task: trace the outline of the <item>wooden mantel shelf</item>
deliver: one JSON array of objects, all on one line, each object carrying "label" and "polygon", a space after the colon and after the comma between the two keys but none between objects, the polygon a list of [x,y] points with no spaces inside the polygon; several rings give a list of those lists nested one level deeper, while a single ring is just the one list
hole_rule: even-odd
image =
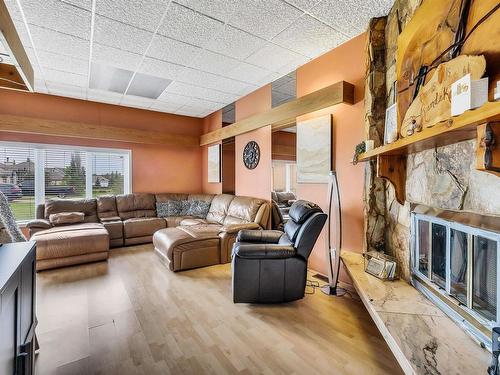
[{"label": "wooden mantel shelf", "polygon": [[415,134],[398,140],[392,143],[381,146],[361,154],[358,159],[360,161],[366,161],[374,159],[379,155],[405,155],[433,148],[437,146],[443,146],[470,139],[476,138],[477,131],[476,130],[478,125],[489,122],[500,121],[500,102],[489,102],[479,108],[467,111],[459,116],[450,118],[450,120],[440,123],[431,128],[425,129],[421,132]]},{"label": "wooden mantel shelf", "polygon": [[391,282],[379,280],[375,277],[364,272],[363,254],[342,250],[341,258],[358,294],[403,370],[407,374],[485,374],[490,360],[490,354],[471,338],[455,323],[421,293],[405,281],[399,280]]},{"label": "wooden mantel shelf", "polygon": [[342,103],[354,104],[354,85],[344,81],[340,81],[331,85],[296,99],[273,108],[268,111],[251,116],[235,123],[224,127],[201,136],[200,143],[201,146],[221,141],[268,125],[272,125],[274,130],[288,126],[296,121],[296,117]]}]

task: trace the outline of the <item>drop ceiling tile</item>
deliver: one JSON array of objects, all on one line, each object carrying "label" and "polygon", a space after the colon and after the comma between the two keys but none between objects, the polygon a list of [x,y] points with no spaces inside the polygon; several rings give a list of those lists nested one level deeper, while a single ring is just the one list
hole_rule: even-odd
[{"label": "drop ceiling tile", "polygon": [[311,59],[307,57],[274,44],[269,43],[257,51],[246,59],[246,62],[274,71],[278,71],[284,67],[290,64],[302,65]]},{"label": "drop ceiling tile", "polygon": [[220,21],[202,14],[184,6],[172,2],[169,8],[161,26],[158,31],[159,34],[197,46],[205,46],[208,41],[216,34],[222,30],[224,24]]},{"label": "drop ceiling tile", "polygon": [[135,71],[139,65],[141,61],[142,55],[112,47],[102,45],[98,43],[93,43],[92,60],[100,62],[120,68]]},{"label": "drop ceiling tile", "polygon": [[226,26],[223,31],[217,35],[208,43],[206,48],[215,52],[217,52],[233,58],[243,60],[265,44],[265,40],[257,37],[246,32],[227,25]]},{"label": "drop ceiling tile", "polygon": [[309,11],[312,15],[348,36],[353,37],[365,31],[368,25],[370,19],[374,17],[387,15],[393,3],[393,0],[372,0],[368,1],[346,0],[338,0],[334,1],[323,1]]},{"label": "drop ceiling tile", "polygon": [[243,30],[265,39],[270,39],[286,28],[304,12],[280,0],[247,0],[238,2],[235,10],[229,20],[229,24]]},{"label": "drop ceiling tile", "polygon": [[213,102],[226,103],[232,102],[238,99],[238,95],[229,94],[211,89],[175,81],[167,88],[164,94],[179,95],[190,97],[205,99]]},{"label": "drop ceiling tile", "polygon": [[95,89],[88,89],[87,92],[87,96],[88,100],[99,102],[102,102],[110,104],[119,104],[121,100],[123,95],[121,94],[116,93],[108,91]]},{"label": "drop ceiling tile", "polygon": [[28,23],[78,37],[82,39],[90,39],[91,12],[90,12],[63,2],[55,0],[31,0],[22,2],[23,10]]},{"label": "drop ceiling tile", "polygon": [[222,103],[212,102],[212,101],[196,98],[190,98],[187,103],[186,105],[189,106],[198,108],[206,110],[214,111],[220,109],[226,104]]},{"label": "drop ceiling tile", "polygon": [[60,0],[60,1],[82,8],[82,9],[91,10],[92,6],[92,0]]},{"label": "drop ceiling tile", "polygon": [[[270,82],[275,79],[279,78],[279,75],[270,71],[266,69],[243,62],[228,72],[224,75],[230,78],[249,83],[253,84],[258,85]],[[274,76],[271,75],[274,74]]]},{"label": "drop ceiling tile", "polygon": [[197,47],[159,35],[155,35],[149,50],[147,56],[174,63],[182,65],[186,65],[193,61],[196,58],[197,54],[201,52],[201,48]]},{"label": "drop ceiling tile", "polygon": [[212,74],[189,68],[187,68],[179,78],[178,81],[215,90],[221,91],[226,93],[238,95],[242,92],[246,90],[251,86],[250,84],[238,81],[228,78]]},{"label": "drop ceiling tile", "polygon": [[168,5],[168,1],[162,0],[96,0],[96,14],[102,15],[117,21],[143,29],[151,31],[155,31],[158,26],[165,11]]},{"label": "drop ceiling tile", "polygon": [[86,91],[83,87],[60,83],[47,81],[46,86],[47,84],[48,93],[54,95],[74,98],[81,99],[86,99]]},{"label": "drop ceiling tile", "polygon": [[183,106],[175,112],[176,114],[193,117],[207,117],[205,116],[211,113],[211,111],[203,108],[188,106]]},{"label": "drop ceiling tile", "polygon": [[94,38],[94,42],[104,45],[143,55],[146,50],[153,35],[153,33],[112,20],[108,18],[96,15],[95,19]]},{"label": "drop ceiling tile", "polygon": [[[284,0],[288,3],[296,7],[305,11],[307,11],[315,5],[322,1],[323,0]],[[326,0],[326,3],[330,1]]]},{"label": "drop ceiling tile", "polygon": [[235,7],[236,3],[234,0],[176,0],[177,3],[184,5],[188,7],[201,13],[224,22],[227,20],[232,13]]},{"label": "drop ceiling tile", "polygon": [[273,39],[273,42],[284,47],[301,54],[309,57],[314,58],[344,42],[347,38],[330,27],[308,15],[305,15],[296,22]]},{"label": "drop ceiling tile", "polygon": [[31,24],[30,29],[34,41],[35,47],[47,51],[69,56],[82,59],[87,59],[89,56],[89,41],[47,29],[32,25]]},{"label": "drop ceiling tile", "polygon": [[163,102],[156,99],[149,109],[161,112],[168,113],[173,113],[180,108],[180,105],[166,102]]},{"label": "drop ceiling tile", "polygon": [[46,82],[50,82],[75,86],[86,87],[88,82],[87,76],[66,72],[51,69],[43,68],[43,75],[46,81]]},{"label": "drop ceiling tile", "polygon": [[152,99],[130,95],[124,95],[120,103],[122,105],[128,106],[145,109],[149,108],[153,103],[155,101]]},{"label": "drop ceiling tile", "polygon": [[56,70],[63,71],[83,75],[87,75],[88,71],[88,60],[79,59],[68,56],[62,55],[47,51],[42,50],[38,49],[38,56],[41,64],[43,68],[48,68]]},{"label": "drop ceiling tile", "polygon": [[34,88],[35,92],[42,93],[48,93],[48,90],[46,86],[45,81],[35,77],[34,86]]},{"label": "drop ceiling tile", "polygon": [[146,57],[140,67],[138,72],[144,73],[155,76],[165,78],[172,80],[176,80],[185,68],[184,66],[152,58]]},{"label": "drop ceiling tile", "polygon": [[233,59],[224,55],[206,50],[203,50],[196,58],[189,66],[196,69],[211,73],[223,75],[238,65],[240,62],[239,60]]},{"label": "drop ceiling tile", "polygon": [[160,96],[157,101],[158,102],[166,103],[166,104],[179,107],[184,105],[189,101],[190,97],[182,95],[175,93],[176,94],[167,91],[171,86],[175,84],[175,82],[174,82],[163,92]]}]

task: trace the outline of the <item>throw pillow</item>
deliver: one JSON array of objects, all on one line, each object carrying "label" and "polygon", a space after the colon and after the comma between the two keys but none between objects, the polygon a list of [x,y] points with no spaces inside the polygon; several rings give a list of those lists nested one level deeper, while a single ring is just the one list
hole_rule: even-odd
[{"label": "throw pillow", "polygon": [[157,216],[162,218],[175,216],[180,216],[181,206],[179,201],[172,200],[168,200],[164,202],[156,202],[156,203]]},{"label": "throw pillow", "polygon": [[199,200],[194,200],[190,202],[191,204],[188,213],[189,216],[193,216],[205,219],[209,211],[210,207],[210,203],[205,201]]},{"label": "throw pillow", "polygon": [[62,225],[66,225],[71,224],[80,223],[84,222],[84,216],[85,216],[83,212],[63,212],[59,213],[51,214],[49,216],[49,220],[51,224],[55,226]]}]

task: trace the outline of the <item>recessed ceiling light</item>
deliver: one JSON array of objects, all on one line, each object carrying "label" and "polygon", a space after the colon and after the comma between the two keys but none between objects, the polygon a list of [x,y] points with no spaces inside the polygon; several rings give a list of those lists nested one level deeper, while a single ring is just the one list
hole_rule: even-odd
[{"label": "recessed ceiling light", "polygon": [[131,71],[93,62],[91,65],[91,72],[89,86],[92,89],[96,89],[115,92],[122,94],[124,93],[134,73]]},{"label": "recessed ceiling light", "polygon": [[172,80],[162,78],[141,73],[137,73],[133,79],[131,84],[126,93],[128,95],[133,95],[153,99],[157,99],[165,90],[170,83],[172,83]]}]

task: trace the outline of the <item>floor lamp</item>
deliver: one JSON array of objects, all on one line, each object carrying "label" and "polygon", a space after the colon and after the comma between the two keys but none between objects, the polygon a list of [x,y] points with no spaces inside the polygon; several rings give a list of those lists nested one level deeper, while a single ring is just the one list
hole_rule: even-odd
[{"label": "floor lamp", "polygon": [[[326,242],[326,254],[328,269],[328,284],[321,287],[322,292],[329,295],[337,295],[338,290],[337,289],[340,267],[340,256],[342,241],[342,225],[341,218],[340,195],[337,175],[335,171],[329,171],[328,198],[328,222]],[[332,243],[332,220],[334,220],[334,230],[335,236],[334,243]]]}]

